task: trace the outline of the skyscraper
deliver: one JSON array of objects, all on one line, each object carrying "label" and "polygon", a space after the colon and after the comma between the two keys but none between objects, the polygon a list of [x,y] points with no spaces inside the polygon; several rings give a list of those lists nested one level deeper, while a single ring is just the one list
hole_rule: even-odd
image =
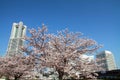
[{"label": "skyscraper", "polygon": [[99,66],[100,64],[102,68],[107,71],[108,70],[112,70],[116,69],[116,66],[113,54],[112,53],[112,52],[105,50],[106,51],[101,51],[103,52],[99,53],[95,56],[97,57],[95,58],[99,60],[97,62]]},{"label": "skyscraper", "polygon": [[24,42],[23,37],[24,37],[26,33],[26,28],[27,28],[24,24],[23,26],[23,22],[18,22],[20,23],[13,23],[11,34],[9,41],[7,50],[7,54],[5,55],[10,56],[12,56],[18,54],[22,54],[22,52],[19,47],[24,45]]}]

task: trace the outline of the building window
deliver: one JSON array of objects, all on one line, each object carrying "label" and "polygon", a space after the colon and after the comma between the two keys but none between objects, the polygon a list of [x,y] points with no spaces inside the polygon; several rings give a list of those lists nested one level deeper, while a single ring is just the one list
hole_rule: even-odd
[{"label": "building window", "polygon": [[21,38],[23,35],[24,26],[21,31]]},{"label": "building window", "polygon": [[18,32],[18,26],[16,26],[15,34],[15,38],[17,38]]}]

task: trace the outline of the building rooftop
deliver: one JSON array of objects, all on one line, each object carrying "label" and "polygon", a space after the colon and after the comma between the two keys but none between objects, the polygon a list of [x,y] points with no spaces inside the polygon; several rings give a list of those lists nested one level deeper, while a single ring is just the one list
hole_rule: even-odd
[{"label": "building rooftop", "polygon": [[101,52],[95,55],[107,54],[112,54],[112,52],[107,50],[105,50]]},{"label": "building rooftop", "polygon": [[111,54],[113,53],[107,50],[105,50],[105,53],[110,54]]}]

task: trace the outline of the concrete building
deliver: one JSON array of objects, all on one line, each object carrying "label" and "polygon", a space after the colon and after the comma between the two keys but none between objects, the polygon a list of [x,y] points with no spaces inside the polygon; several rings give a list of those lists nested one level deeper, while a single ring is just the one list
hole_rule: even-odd
[{"label": "concrete building", "polygon": [[27,28],[24,24],[23,26],[23,22],[18,22],[20,23],[13,23],[11,34],[9,41],[7,50],[7,54],[5,55],[10,56],[12,56],[18,54],[22,54],[22,52],[21,52],[19,47],[22,46],[23,46],[24,42],[23,37],[24,37],[26,33],[26,28]]},{"label": "concrete building", "polygon": [[102,52],[97,54],[96,57],[97,61],[98,59],[97,63],[99,66],[100,64],[102,68],[107,71],[116,69],[116,66],[113,54],[112,53],[112,52],[105,50],[106,51],[102,51]]}]

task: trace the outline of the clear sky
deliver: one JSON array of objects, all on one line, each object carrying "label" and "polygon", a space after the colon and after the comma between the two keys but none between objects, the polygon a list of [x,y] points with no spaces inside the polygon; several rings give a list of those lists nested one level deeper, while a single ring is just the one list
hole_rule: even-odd
[{"label": "clear sky", "polygon": [[80,32],[84,33],[84,35],[95,40],[100,44],[102,44],[105,46],[99,50],[110,50],[114,55],[117,66],[120,68],[120,0],[0,0],[0,54],[1,56],[5,55],[9,39],[13,22],[16,22],[23,21],[23,22],[27,27],[28,28],[32,28],[32,27],[36,28],[42,24],[43,23],[47,25],[49,31],[54,33],[57,31],[67,28],[71,31],[76,32]]}]

